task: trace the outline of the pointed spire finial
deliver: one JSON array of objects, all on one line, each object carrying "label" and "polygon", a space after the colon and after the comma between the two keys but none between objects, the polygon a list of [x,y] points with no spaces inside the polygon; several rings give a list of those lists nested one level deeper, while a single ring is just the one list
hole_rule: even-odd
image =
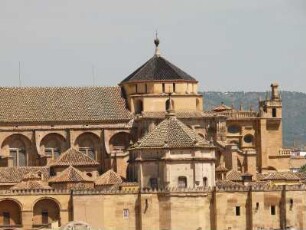
[{"label": "pointed spire finial", "polygon": [[155,55],[158,57],[161,55],[159,47],[160,41],[158,38],[158,34],[156,30],[156,32],[154,41],[155,47],[156,45],[155,51]]}]

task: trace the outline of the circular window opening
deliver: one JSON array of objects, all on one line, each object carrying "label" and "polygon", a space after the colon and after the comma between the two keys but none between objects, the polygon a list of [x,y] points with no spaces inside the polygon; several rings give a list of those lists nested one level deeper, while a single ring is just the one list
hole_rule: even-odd
[{"label": "circular window opening", "polygon": [[228,127],[228,132],[231,133],[239,133],[240,131],[240,127],[236,125],[233,125]]},{"label": "circular window opening", "polygon": [[88,177],[92,177],[93,176],[92,173],[88,173],[86,174]]},{"label": "circular window opening", "polygon": [[248,143],[252,143],[253,141],[253,136],[249,134],[244,137],[244,142]]}]

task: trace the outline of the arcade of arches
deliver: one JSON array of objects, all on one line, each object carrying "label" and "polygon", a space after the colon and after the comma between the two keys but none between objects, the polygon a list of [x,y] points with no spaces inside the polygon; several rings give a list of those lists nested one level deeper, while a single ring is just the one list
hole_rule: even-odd
[{"label": "arcade of arches", "polygon": [[67,222],[69,216],[67,212],[69,206],[67,196],[60,195],[62,196],[58,198],[62,201],[62,206],[65,206],[65,210],[60,208],[59,201],[53,198],[47,197],[43,197],[37,200],[33,196],[27,197],[21,197],[19,200],[15,199],[0,199],[0,228],[11,227],[21,227],[25,229],[36,228],[45,226],[46,227],[52,226],[51,224],[60,226],[61,216],[62,215],[64,222]]},{"label": "arcade of arches", "polygon": [[[10,135],[4,138],[1,144],[0,155],[0,167],[13,167],[36,166],[44,166],[49,164],[49,162],[56,160],[60,155],[72,147],[78,150],[98,162],[102,163],[103,167],[107,167],[107,164],[103,164],[103,161],[107,161],[109,152],[108,153],[105,147],[105,142],[103,135],[99,136],[94,132],[79,132],[71,143],[71,137],[70,139],[58,133],[46,133],[41,140],[35,140],[35,138],[23,133]],[[117,132],[111,135],[108,143],[110,151],[126,150],[130,144],[131,139],[131,134],[124,132]]]}]

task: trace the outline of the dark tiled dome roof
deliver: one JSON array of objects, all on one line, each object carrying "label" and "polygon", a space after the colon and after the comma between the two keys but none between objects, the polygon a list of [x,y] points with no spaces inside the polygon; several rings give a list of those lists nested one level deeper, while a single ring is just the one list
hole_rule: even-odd
[{"label": "dark tiled dome roof", "polygon": [[129,82],[154,81],[182,81],[197,82],[195,79],[168,61],[164,58],[157,55],[154,55],[153,57],[126,78],[119,84],[121,84]]}]

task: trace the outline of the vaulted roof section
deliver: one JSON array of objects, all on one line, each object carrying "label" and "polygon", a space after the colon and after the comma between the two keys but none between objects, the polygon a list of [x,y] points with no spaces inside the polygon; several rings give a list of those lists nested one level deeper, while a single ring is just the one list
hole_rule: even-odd
[{"label": "vaulted roof section", "polygon": [[188,127],[174,116],[167,115],[166,119],[161,122],[154,130],[143,137],[139,142],[134,145],[135,148],[176,148],[205,147],[203,146],[210,147],[214,147],[209,142],[197,134],[195,131]]},{"label": "vaulted roof section", "polygon": [[131,114],[126,107],[125,101],[121,94],[121,91],[120,87],[19,87],[8,87],[2,88],[0,86],[0,122],[8,123],[25,122],[23,123],[40,122],[92,122],[107,121],[111,122],[124,121],[131,119]]},{"label": "vaulted roof section", "polygon": [[158,55],[154,55],[153,57],[126,78],[119,84],[121,84],[131,82],[139,82],[150,81],[148,82],[157,81],[172,81],[170,82],[176,81],[193,82],[198,83],[195,79],[185,72],[162,57]]},{"label": "vaulted roof section", "polygon": [[100,164],[98,162],[88,156],[77,150],[73,148],[71,148],[67,150],[67,151],[60,155],[58,159],[54,162],[49,165],[54,166],[97,166]]}]

